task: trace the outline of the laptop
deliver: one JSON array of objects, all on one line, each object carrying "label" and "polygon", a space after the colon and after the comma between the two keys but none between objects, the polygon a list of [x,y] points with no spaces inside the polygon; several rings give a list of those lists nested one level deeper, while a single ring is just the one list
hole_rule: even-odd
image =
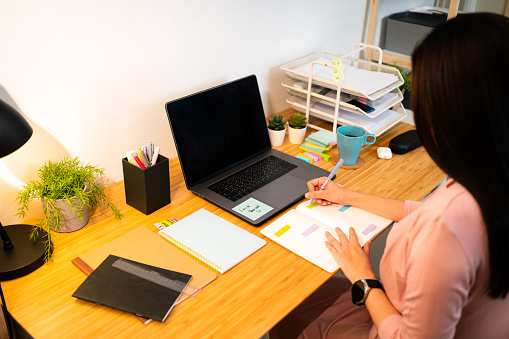
[{"label": "laptop", "polygon": [[267,125],[256,76],[252,75],[168,102],[165,106],[187,189],[199,196],[252,225],[258,226],[294,203],[302,199],[307,191],[307,181],[317,177],[328,176],[329,172],[272,148],[268,134]]}]

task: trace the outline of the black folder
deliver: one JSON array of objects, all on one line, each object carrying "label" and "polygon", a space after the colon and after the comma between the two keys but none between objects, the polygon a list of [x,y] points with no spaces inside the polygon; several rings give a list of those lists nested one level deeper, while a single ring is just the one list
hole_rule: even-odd
[{"label": "black folder", "polygon": [[163,322],[165,321],[178,298],[193,276],[148,265],[112,255],[109,255],[86,279],[72,295],[76,298],[110,307],[119,310]]}]

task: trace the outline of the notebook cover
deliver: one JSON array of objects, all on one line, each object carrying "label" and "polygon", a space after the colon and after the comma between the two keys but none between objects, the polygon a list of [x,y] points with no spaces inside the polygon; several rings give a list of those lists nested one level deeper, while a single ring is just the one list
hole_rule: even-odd
[{"label": "notebook cover", "polygon": [[266,244],[266,241],[216,215],[202,208],[169,227],[159,232],[160,235],[192,256],[208,265],[219,272],[224,273],[256,251]]},{"label": "notebook cover", "polygon": [[[84,273],[88,275],[96,268],[111,254],[146,264],[192,275],[189,285],[198,288],[202,288],[215,279],[217,275],[159,237],[158,235],[145,226],[140,226],[135,229],[115,239],[72,260],[72,263],[76,266]],[[177,305],[189,296],[183,293],[177,300]],[[146,324],[151,320],[139,317],[140,321]]]},{"label": "notebook cover", "polygon": [[191,279],[191,275],[164,269],[111,255],[109,255],[86,279],[73,294],[73,297],[92,302],[159,321],[164,322],[182,291]]}]

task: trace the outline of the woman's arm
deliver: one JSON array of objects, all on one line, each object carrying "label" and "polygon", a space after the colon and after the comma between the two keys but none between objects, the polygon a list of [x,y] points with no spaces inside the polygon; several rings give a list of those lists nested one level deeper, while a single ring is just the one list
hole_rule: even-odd
[{"label": "woman's arm", "polygon": [[[361,248],[356,234],[354,228],[349,228],[349,240],[340,228],[335,229],[337,238],[326,232],[327,242],[325,243],[327,247],[347,278],[349,279],[352,284],[361,279],[377,279],[372,270],[369,258],[369,254],[370,242],[368,242]],[[391,315],[400,315],[388,298],[384,291],[375,288],[370,290],[365,303],[375,326],[378,330],[383,320]]]},{"label": "woman's arm", "polygon": [[306,198],[311,199],[316,199],[316,203],[324,205],[335,203],[357,207],[372,213],[397,222],[401,220],[404,216],[404,207],[405,201],[401,200],[391,199],[348,190],[330,181],[322,191],[320,188],[327,178],[323,177],[321,178],[313,179],[307,183],[310,192],[306,194]]}]

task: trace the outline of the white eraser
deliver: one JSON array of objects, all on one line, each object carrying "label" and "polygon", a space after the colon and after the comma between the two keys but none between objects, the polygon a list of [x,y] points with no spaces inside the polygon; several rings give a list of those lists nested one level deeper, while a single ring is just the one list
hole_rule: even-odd
[{"label": "white eraser", "polygon": [[379,158],[384,159],[391,159],[392,157],[392,152],[390,148],[386,147],[378,147],[377,152]]}]

